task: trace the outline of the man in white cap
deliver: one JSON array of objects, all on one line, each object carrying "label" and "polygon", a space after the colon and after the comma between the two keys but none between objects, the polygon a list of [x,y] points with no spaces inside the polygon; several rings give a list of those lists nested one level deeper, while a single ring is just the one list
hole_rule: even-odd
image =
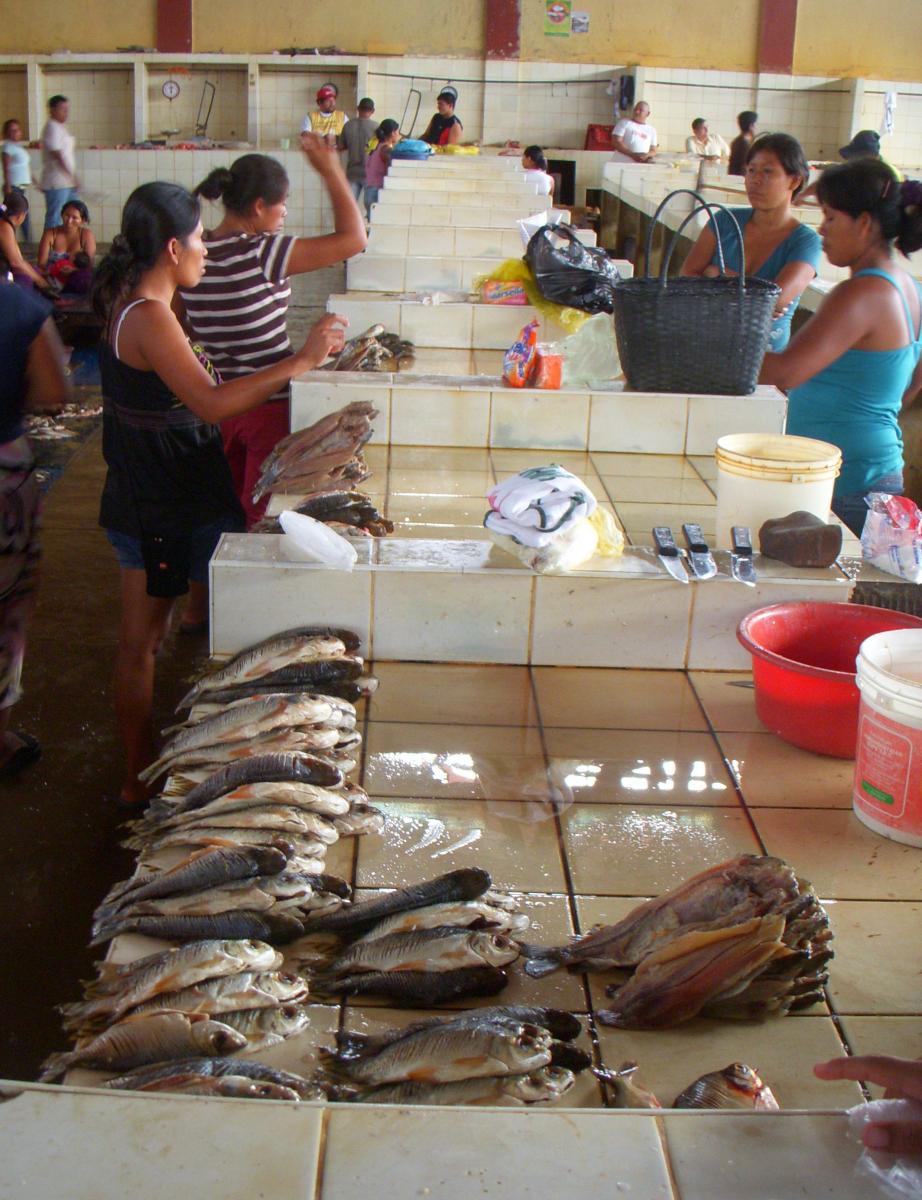
[{"label": "man in white cap", "polygon": [[328,83],[320,87],[316,93],[317,109],[304,118],[301,127],[300,133],[313,132],[322,136],[335,139],[341,134],[347,118],[345,113],[337,109],[338,90],[334,84]]}]

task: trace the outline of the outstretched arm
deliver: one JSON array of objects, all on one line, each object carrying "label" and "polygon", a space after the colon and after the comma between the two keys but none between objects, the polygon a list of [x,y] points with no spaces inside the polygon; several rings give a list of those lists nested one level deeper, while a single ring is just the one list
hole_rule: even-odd
[{"label": "outstretched arm", "polygon": [[301,134],[301,144],[306,158],[324,182],[333,207],[334,233],[317,237],[297,239],[289,257],[287,271],[289,275],[304,273],[339,263],[361,252],[367,243],[364,221],[341,164],[338,150],[318,134]]}]

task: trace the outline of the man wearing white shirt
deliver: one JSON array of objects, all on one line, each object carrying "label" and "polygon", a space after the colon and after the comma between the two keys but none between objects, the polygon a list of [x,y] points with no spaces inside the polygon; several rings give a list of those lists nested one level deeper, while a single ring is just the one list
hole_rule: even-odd
[{"label": "man wearing white shirt", "polygon": [[698,117],[692,123],[693,135],[686,140],[686,153],[699,157],[711,159],[727,158],[729,154],[729,146],[719,134],[711,134],[704,118]]},{"label": "man wearing white shirt", "polygon": [[42,170],[40,187],[44,194],[46,205],[44,230],[60,226],[63,207],[71,200],[77,197],[78,181],[75,170],[74,148],[75,140],[68,131],[65,123],[69,114],[69,103],[66,97],[56,94],[48,101],[49,119],[42,132],[41,139]]},{"label": "man wearing white shirt", "polygon": [[657,147],[657,136],[655,128],[648,123],[651,108],[646,102],[640,101],[634,107],[631,120],[622,119],[615,125],[612,135],[613,150],[612,161],[645,163],[653,160]]}]

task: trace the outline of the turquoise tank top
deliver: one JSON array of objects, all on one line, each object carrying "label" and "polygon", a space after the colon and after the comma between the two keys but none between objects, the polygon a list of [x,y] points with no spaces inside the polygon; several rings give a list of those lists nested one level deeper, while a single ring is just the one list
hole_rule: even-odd
[{"label": "turquoise tank top", "polygon": [[[910,341],[905,347],[882,351],[848,350],[816,375],[789,393],[787,428],[789,434],[819,439],[837,445],[842,451],[843,467],[834,487],[837,495],[866,493],[878,477],[903,470],[903,442],[898,420],[902,398],[922,353],[922,330],[916,335],[907,301],[895,278],[884,270],[872,268],[857,272],[854,277],[874,275],[884,278],[899,291],[904,306]],[[917,285],[922,303],[922,285]]]}]

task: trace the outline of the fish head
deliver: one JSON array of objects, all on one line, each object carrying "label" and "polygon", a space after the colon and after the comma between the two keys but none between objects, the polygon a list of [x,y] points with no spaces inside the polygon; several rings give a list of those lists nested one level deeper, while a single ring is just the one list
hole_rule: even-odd
[{"label": "fish head", "polygon": [[309,1026],[309,1016],[301,1005],[292,1003],[285,1003],[274,1009],[268,1010],[262,1022],[264,1032],[276,1034],[283,1037],[291,1036],[304,1030]]},{"label": "fish head", "polygon": [[307,986],[300,976],[291,972],[277,972],[259,980],[261,990],[281,1002],[289,1002],[307,994]]},{"label": "fish head", "polygon": [[242,1098],[282,1100],[287,1101],[299,1101],[300,1097],[297,1092],[288,1087],[267,1081],[250,1079],[249,1077],[229,1075],[214,1080],[214,1090],[218,1095]]},{"label": "fish head", "polygon": [[224,1056],[232,1054],[248,1045],[246,1036],[222,1022],[209,1020],[196,1025],[193,1029],[192,1034],[194,1043],[202,1053],[210,1055]]},{"label": "fish head", "polygon": [[511,1085],[510,1092],[523,1103],[530,1104],[557,1100],[571,1090],[575,1083],[575,1076],[573,1072],[563,1067],[548,1066],[516,1079]]},{"label": "fish head", "polygon": [[518,958],[521,952],[517,943],[504,933],[487,931],[475,931],[471,936],[471,946],[482,960],[489,965],[502,966],[511,962]]},{"label": "fish head", "polygon": [[514,1074],[525,1074],[550,1064],[552,1056],[551,1037],[547,1031],[532,1025],[523,1025],[512,1031],[508,1031],[513,1035],[506,1038],[503,1055],[510,1072]]}]

